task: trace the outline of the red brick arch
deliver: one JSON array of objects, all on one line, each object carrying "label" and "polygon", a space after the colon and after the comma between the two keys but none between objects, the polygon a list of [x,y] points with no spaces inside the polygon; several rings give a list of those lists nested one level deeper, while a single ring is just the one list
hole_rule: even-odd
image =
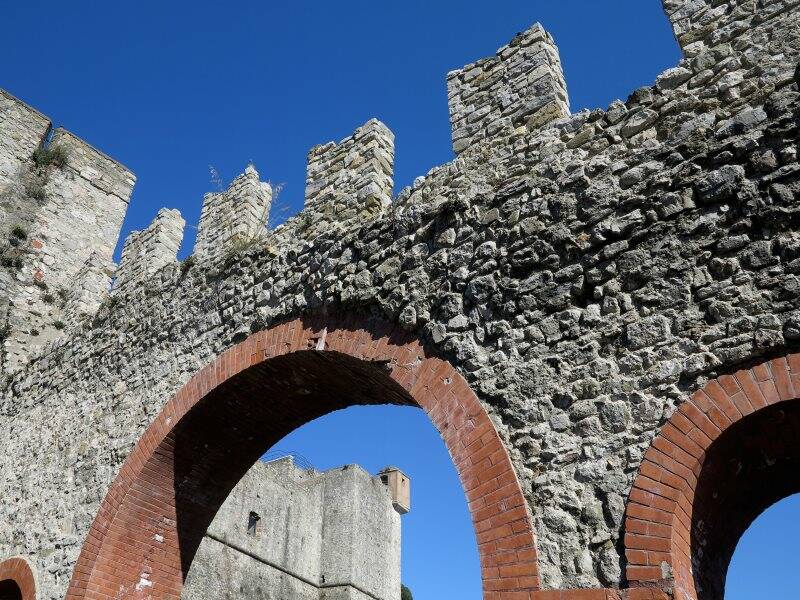
[{"label": "red brick arch", "polygon": [[359,404],[386,404],[417,405],[425,410],[443,437],[456,466],[468,501],[478,541],[485,598],[496,600],[526,599],[539,585],[535,541],[529,513],[512,464],[490,418],[464,379],[448,362],[431,356],[415,337],[376,319],[333,320],[308,318],[291,321],[255,334],[222,354],[178,391],[142,436],[109,489],[82,548],[66,597],[70,600],[125,598],[177,599],[197,547],[215,512],[237,481],[268,448],[298,426],[331,411]]},{"label": "red brick arch", "polygon": [[791,354],[711,381],[680,406],[664,426],[646,453],[630,495],[625,525],[625,542],[628,580],[633,585],[674,588],[674,598],[682,600],[722,600],[727,569],[737,542],[752,521],[771,504],[800,490],[800,354]]},{"label": "red brick arch", "polygon": [[6,560],[0,563],[0,598],[21,598],[21,600],[36,600],[36,587],[34,575],[28,563],[24,558],[19,557],[15,557]]}]

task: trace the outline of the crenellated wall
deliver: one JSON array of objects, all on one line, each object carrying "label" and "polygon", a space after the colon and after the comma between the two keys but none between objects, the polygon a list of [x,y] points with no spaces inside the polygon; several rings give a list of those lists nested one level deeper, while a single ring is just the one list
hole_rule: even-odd
[{"label": "crenellated wall", "polygon": [[235,179],[226,191],[205,194],[194,251],[194,255],[199,259],[213,260],[235,251],[249,247],[256,241],[263,238],[269,221],[273,192],[270,183],[260,181],[258,171],[249,164],[244,173]]},{"label": "crenellated wall", "polygon": [[[663,0],[664,8],[671,22],[677,39],[687,56],[692,56],[701,52],[703,48],[716,47],[732,42],[756,29],[764,30],[763,25],[771,20],[782,16],[791,11],[796,11],[800,3],[796,0],[694,0]],[[772,52],[782,45],[788,49],[792,49],[791,40],[796,40],[798,31],[785,31],[776,36],[774,31],[765,31],[766,36],[752,36],[757,44],[765,42],[776,44]]]},{"label": "crenellated wall", "polygon": [[116,271],[114,286],[115,293],[121,293],[133,286],[141,286],[158,271],[177,260],[177,254],[182,241],[185,223],[179,211],[172,209],[161,209],[152,223],[145,230],[132,232],[125,241],[119,266]]},{"label": "crenellated wall", "polygon": [[502,139],[515,130],[533,131],[545,124],[569,115],[569,101],[558,49],[552,37],[539,23],[529,30],[516,36],[511,43],[499,49],[495,57],[486,58],[449,73],[447,79],[448,100],[454,152],[459,153],[468,147],[489,138]]},{"label": "crenellated wall", "polygon": [[394,157],[394,136],[387,126],[376,119],[372,119],[354,132],[352,136],[337,143],[332,142],[314,147],[309,153],[306,182],[305,205],[320,211],[329,211],[346,219],[353,215],[376,210],[388,205],[392,200]]},{"label": "crenellated wall", "polygon": [[[321,322],[336,315],[376,316],[424,341],[426,355],[445,358],[465,381],[496,428],[519,478],[536,541],[537,577],[503,580],[508,587],[486,598],[546,598],[541,589],[598,588],[580,597],[607,598],[605,590],[628,586],[624,570],[635,560],[654,561],[670,542],[655,524],[644,535],[651,548],[626,548],[623,525],[629,495],[647,449],[678,407],[712,378],[798,350],[800,342],[800,69],[800,13],[797,1],[719,2],[666,0],[665,5],[684,48],[684,59],[653,82],[603,110],[584,111],[541,123],[525,118],[525,126],[489,128],[494,99],[484,107],[461,102],[467,123],[479,123],[454,161],[436,168],[403,191],[389,204],[391,135],[374,121],[348,140],[311,151],[306,210],[221,263],[211,224],[226,221],[211,206],[204,212],[205,249],[188,271],[171,260],[153,277],[119,292],[115,299],[0,384],[0,496],[14,500],[0,504],[0,557],[24,555],[36,566],[42,600],[62,599],[91,523],[120,466],[169,398],[204,367],[256,332],[309,315]],[[524,71],[549,70],[558,109],[565,109],[549,38],[537,28],[519,37],[517,54],[505,50],[509,62],[541,43]],[[646,563],[639,569],[649,577],[658,576],[638,598],[670,597],[674,591],[670,565]],[[496,548],[514,539],[500,526],[478,531],[479,544]],[[483,74],[507,69],[502,54],[479,63]],[[357,210],[360,189],[373,189],[374,209]],[[452,76],[480,94],[482,78],[466,81],[470,68]],[[487,586],[496,583],[502,565],[484,564]],[[448,382],[433,379],[412,384],[437,391]],[[519,91],[517,110],[541,97]],[[380,368],[403,370],[407,365],[389,362]],[[324,333],[307,347],[324,345]],[[373,144],[370,161],[361,149]],[[526,47],[520,40],[542,38]]]}]

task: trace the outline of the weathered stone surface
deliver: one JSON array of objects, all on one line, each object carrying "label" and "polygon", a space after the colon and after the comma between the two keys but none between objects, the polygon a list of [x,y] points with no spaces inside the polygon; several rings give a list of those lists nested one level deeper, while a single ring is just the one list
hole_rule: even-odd
[{"label": "weathered stone surface", "polygon": [[[185,600],[222,600],[235,591],[240,598],[288,598],[302,600],[321,600],[339,596],[378,600],[397,600],[400,592],[400,552],[401,518],[395,510],[388,490],[378,477],[372,477],[356,464],[323,472],[301,469],[289,457],[280,460],[254,465],[232,491],[211,523],[194,559],[181,597]],[[252,512],[259,518],[254,528],[248,529]]]},{"label": "weathered stone surface", "polygon": [[332,142],[314,147],[309,153],[308,158],[305,198],[306,207],[319,204],[318,210],[328,213],[329,218],[349,219],[355,216],[365,217],[391,203],[393,184],[394,150],[394,135],[383,123],[373,118],[348,138],[336,143]]},{"label": "weathered stone surface", "polygon": [[[0,556],[24,554],[36,564],[43,598],[62,598],[76,558],[101,499],[126,455],[167,398],[204,365],[251,332],[299,314],[365,312],[402,324],[460,370],[493,418],[521,478],[535,525],[543,587],[558,588],[623,584],[620,534],[625,502],[645,449],[677,405],[711,376],[796,347],[800,331],[800,234],[798,228],[800,93],[796,76],[800,50],[797,1],[781,0],[765,3],[667,0],[665,6],[683,48],[689,79],[671,76],[602,111],[583,112],[540,126],[492,128],[459,150],[458,158],[418,179],[389,205],[361,211],[350,193],[351,211],[330,211],[317,202],[231,261],[200,258],[186,271],[170,263],[143,284],[118,295],[64,339],[56,341],[0,385],[2,497],[14,499],[0,506]],[[529,110],[529,97],[510,112]]]},{"label": "weathered stone surface", "polygon": [[147,229],[131,233],[126,240],[122,252],[120,265],[116,272],[114,287],[117,294],[134,286],[140,286],[162,268],[175,262],[182,238],[185,222],[177,210],[161,209],[153,222]]},{"label": "weathered stone surface", "polygon": [[448,74],[447,82],[453,149],[457,154],[486,138],[497,138],[521,128],[533,130],[544,124],[569,115],[569,101],[558,49],[552,37],[538,24],[525,32],[520,34],[509,44],[499,49],[495,57],[481,60]]},{"label": "weathered stone surface", "polygon": [[[269,183],[260,181],[258,172],[252,165],[248,165],[244,173],[238,176],[224,192],[209,193],[205,195],[193,254],[199,259],[213,260],[228,257],[235,253],[246,249],[261,241],[265,233],[270,214],[273,196],[273,189]],[[182,225],[177,233],[179,247],[182,230]],[[174,253],[168,252],[174,262],[177,246]]]},{"label": "weathered stone surface", "polygon": [[8,93],[0,91],[0,369],[10,370],[20,365],[32,350],[59,336],[66,324],[73,321],[72,311],[94,311],[103,295],[74,302],[81,289],[106,292],[111,260],[135,179],[130,171],[65,130],[51,131],[50,120]]}]

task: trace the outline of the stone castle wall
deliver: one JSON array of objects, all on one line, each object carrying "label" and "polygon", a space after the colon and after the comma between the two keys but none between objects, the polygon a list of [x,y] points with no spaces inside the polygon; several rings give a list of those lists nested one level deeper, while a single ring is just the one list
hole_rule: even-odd
[{"label": "stone castle wall", "polygon": [[[622,528],[625,505],[644,451],[677,406],[711,377],[762,358],[787,354],[800,340],[800,4],[796,0],[664,1],[685,56],[679,65],[608,109],[582,112],[534,126],[509,127],[494,107],[476,120],[482,124],[454,161],[436,168],[376,210],[331,211],[327,201],[309,202],[309,208],[265,236],[263,242],[221,260],[203,258],[184,270],[174,261],[141,284],[119,293],[66,339],[57,341],[15,373],[0,391],[2,497],[14,499],[0,506],[0,556],[24,554],[37,566],[41,598],[62,598],[82,543],[107,488],[139,436],[167,399],[203,366],[252,332],[303,314],[373,314],[400,325],[424,340],[430,351],[451,361],[489,412],[509,452],[529,505],[538,545],[539,574],[544,589],[625,585]],[[545,48],[552,81],[558,81],[552,50]],[[479,119],[499,118],[497,128]]]},{"label": "stone castle wall", "polygon": [[[83,306],[81,290],[107,290],[112,258],[135,179],[130,171],[63,129],[51,130],[50,119],[3,91],[0,96],[0,207],[0,328],[4,333],[0,340],[0,360],[3,370],[13,370],[34,350],[59,335],[69,319],[64,309],[71,297],[73,310],[87,312],[97,307],[102,296]],[[60,152],[57,162],[47,165],[42,153],[56,149]]]},{"label": "stone castle wall", "polygon": [[[233,589],[242,598],[289,598],[301,600],[370,600],[398,600],[400,596],[400,516],[393,508],[389,492],[378,477],[373,477],[355,464],[321,473],[299,468],[289,458],[267,463],[256,463],[227,498],[208,529],[190,569],[182,595],[185,600],[213,600],[227,598]],[[250,516],[254,512],[260,518],[256,530],[248,532]]]}]

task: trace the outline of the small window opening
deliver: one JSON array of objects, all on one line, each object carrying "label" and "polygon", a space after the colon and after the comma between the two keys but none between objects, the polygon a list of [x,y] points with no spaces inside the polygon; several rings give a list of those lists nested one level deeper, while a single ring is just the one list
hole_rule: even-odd
[{"label": "small window opening", "polygon": [[381,475],[380,477],[382,482],[384,485],[388,485],[388,475]]},{"label": "small window opening", "polygon": [[250,536],[255,537],[259,535],[260,531],[260,522],[261,518],[256,512],[250,511],[248,519],[247,534]]}]

